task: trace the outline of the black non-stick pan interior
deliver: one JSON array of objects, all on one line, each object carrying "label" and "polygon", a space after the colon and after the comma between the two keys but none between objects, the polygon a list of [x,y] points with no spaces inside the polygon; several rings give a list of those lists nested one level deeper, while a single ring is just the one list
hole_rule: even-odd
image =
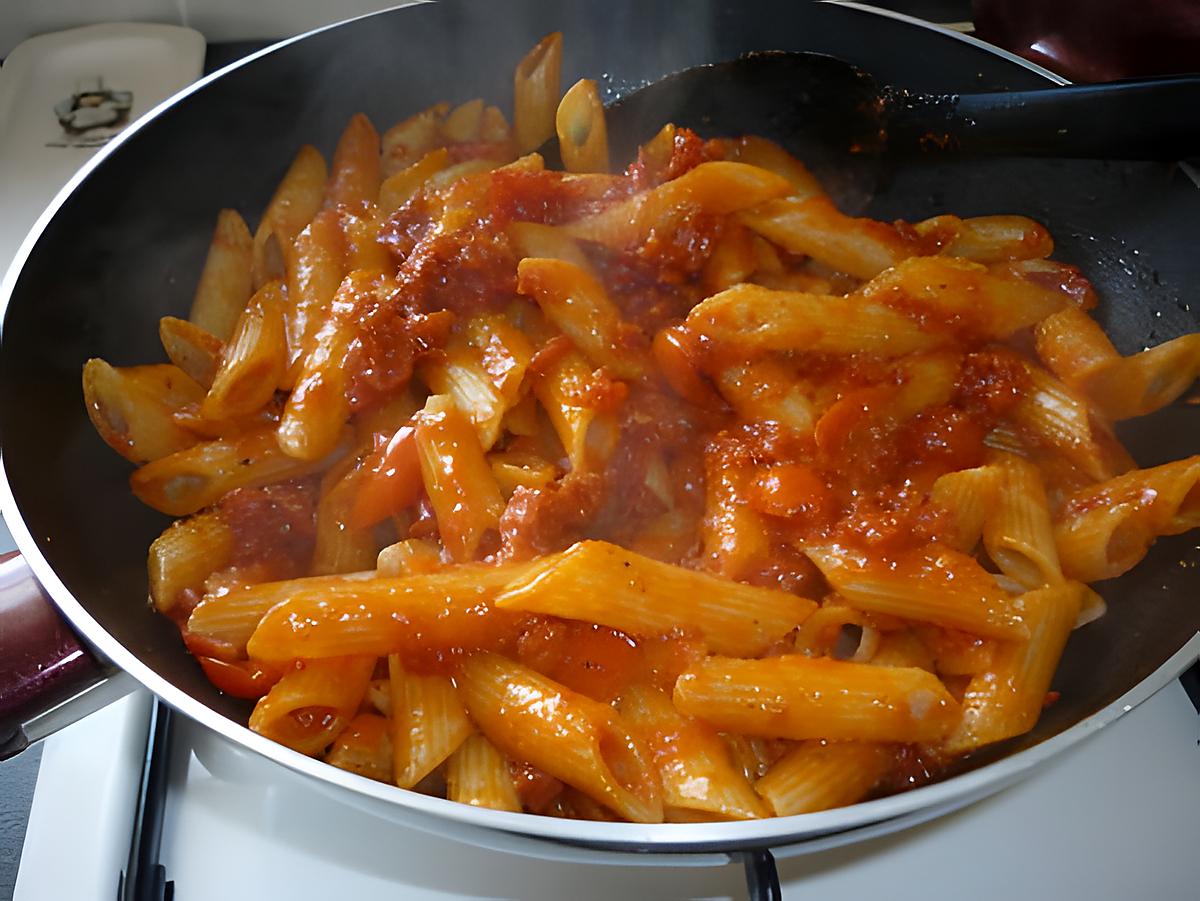
[{"label": "black non-stick pan interior", "polygon": [[[253,223],[297,147],[309,141],[328,153],[350,114],[364,110],[381,128],[437,100],[461,101],[478,95],[508,106],[513,65],[538,38],[556,28],[565,33],[564,85],[588,75],[615,94],[682,67],[764,49],[807,49],[842,56],[891,84],[934,92],[1038,87],[1046,82],[1024,67],[948,35],[856,9],[781,0],[676,3],[672,0],[609,0],[600,4],[479,1],[417,6],[357,21],[282,47],[213,81],[167,110],[106,159],[63,204],[29,255],[7,310],[0,357],[0,439],[13,493],[40,551],[91,615],[124,646],[184,691],[231,716],[245,716],[241,705],[217,694],[184,652],[173,625],[150,612],[146,602],[145,549],[167,522],[132,499],[126,481],[130,468],[97,439],[83,411],[80,368],[93,355],[122,366],[163,359],[156,335],[159,316],[186,315],[218,208],[234,207]],[[940,212],[1026,214],[1047,224],[1058,241],[1057,257],[1082,267],[1103,296],[1102,319],[1126,353],[1200,327],[1193,304],[1200,302],[1200,191],[1177,166],[1112,162],[992,160],[918,165],[899,172],[869,213],[916,220]],[[1019,747],[1053,735],[1111,702],[1148,675],[1200,629],[1200,556],[1194,536],[1161,541],[1134,573],[1099,587],[1111,606],[1108,616],[1074,634],[1054,686],[1063,696]],[[1200,408],[1180,406],[1133,425],[1124,436],[1147,465],[1200,451]]]}]

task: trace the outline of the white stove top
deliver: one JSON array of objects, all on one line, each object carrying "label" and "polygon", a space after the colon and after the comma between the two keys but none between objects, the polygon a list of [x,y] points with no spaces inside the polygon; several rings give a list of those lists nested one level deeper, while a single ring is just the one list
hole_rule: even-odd
[{"label": "white stove top", "polygon": [[[1056,899],[1188,901],[1200,895],[1200,720],[1181,686],[1176,681],[1144,704],[1018,786],[972,807],[902,833],[843,848],[779,861],[785,898],[994,899]],[[503,898],[538,899],[744,898],[742,867],[613,867],[548,862],[484,851],[422,834],[339,804],[301,777],[236,749],[192,722],[176,719],[161,857],[177,901],[262,901],[266,899],[415,899]],[[125,867],[150,706],[141,692],[47,740],[15,895],[16,901],[112,901],[119,873]]]}]

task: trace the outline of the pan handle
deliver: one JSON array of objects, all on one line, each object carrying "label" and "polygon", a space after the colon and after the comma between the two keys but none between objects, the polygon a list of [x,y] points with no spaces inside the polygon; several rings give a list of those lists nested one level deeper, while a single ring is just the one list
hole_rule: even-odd
[{"label": "pan handle", "polygon": [[36,741],[128,693],[136,684],[133,679],[94,653],[76,634],[37,582],[32,571],[17,551],[0,556],[0,760],[13,756]]}]

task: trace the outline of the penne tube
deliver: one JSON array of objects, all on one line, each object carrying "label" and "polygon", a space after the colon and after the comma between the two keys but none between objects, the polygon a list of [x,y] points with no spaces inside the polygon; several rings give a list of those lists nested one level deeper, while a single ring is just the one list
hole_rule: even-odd
[{"label": "penne tube", "polygon": [[608,705],[592,700],[496,654],[482,652],[467,659],[460,668],[459,691],[469,714],[486,737],[513,760],[525,761],[578,790],[632,822],[662,822],[664,813],[661,792],[646,749],[618,714]]},{"label": "penne tube", "polygon": [[296,155],[272,197],[255,233],[253,254],[254,288],[258,288],[270,280],[284,278],[284,250],[289,247],[297,234],[310,222],[320,209],[328,173],[324,157],[312,145],[304,145]]},{"label": "penne tube", "polygon": [[1003,643],[998,649],[991,667],[972,678],[964,694],[961,721],[944,746],[948,753],[959,754],[1029,731],[1036,724],[1057,665],[1080,610],[1083,586],[1073,581],[1028,592],[1022,598],[1025,618],[1031,632],[1027,640]]},{"label": "penne tube", "polygon": [[751,474],[749,467],[728,465],[719,455],[707,454],[705,460],[705,507],[700,529],[701,554],[706,568],[728,579],[741,579],[769,557],[770,549],[766,528],[761,514],[747,502]]},{"label": "penne tube", "polygon": [[398,652],[413,655],[428,647],[435,654],[494,647],[512,638],[520,617],[494,607],[492,598],[527,571],[529,564],[488,565],[478,564],[448,567],[438,572],[395,578],[318,577],[243,587],[198,605],[189,623],[189,630],[203,635],[215,630],[206,623],[218,624],[232,645],[244,640],[249,654],[257,659],[285,661],[299,657],[317,658],[348,653],[385,655]]},{"label": "penne tube", "polygon": [[620,311],[610,299],[601,282],[586,269],[564,260],[525,258],[518,265],[518,292],[535,300],[547,319],[554,323],[594,365],[605,367],[620,379],[638,379],[646,370],[641,351],[635,344],[638,334],[634,328],[622,320]]},{"label": "penne tube", "polygon": [[1178,534],[1200,526],[1200,503],[1196,486],[1200,481],[1200,456],[1193,456],[1157,467],[1135,470],[1080,490],[1066,498],[1056,519],[1054,533],[1063,571],[1068,578],[1091,582],[1115,577],[1126,572],[1138,563],[1158,536]]},{"label": "penne tube", "polygon": [[381,145],[379,136],[369,119],[361,112],[351,117],[339,140],[335,150],[324,194],[324,206],[331,209],[343,206],[352,209],[358,209],[377,200],[382,179]]},{"label": "penne tube", "polygon": [[342,656],[319,660],[300,661],[295,669],[288,671],[256,704],[250,716],[249,726],[253,731],[302,753],[313,756],[323,753],[353,718],[361,705],[375,662],[373,657]]},{"label": "penne tube", "polygon": [[712,342],[738,347],[742,354],[766,351],[800,351],[837,354],[868,353],[892,357],[939,348],[955,340],[951,332],[921,328],[920,317],[955,317],[961,319],[961,328],[977,340],[1001,339],[1055,311],[1063,301],[1051,291],[1030,284],[1005,282],[990,275],[983,266],[955,259],[913,257],[880,275],[852,295],[842,297],[773,290],[750,284],[736,286],[699,303],[687,314],[688,331]]},{"label": "penne tube", "polygon": [[834,544],[823,546],[805,546],[803,550],[846,602],[860,609],[964,630],[988,637],[1014,639],[1027,638],[1028,631],[1021,617],[1019,603],[998,587],[990,575],[972,558],[960,552],[936,545],[881,561],[870,559],[859,551]]},{"label": "penne tube", "polygon": [[930,501],[949,512],[953,521],[953,532],[947,543],[956,550],[966,553],[971,552],[982,538],[985,521],[993,508],[1002,479],[1002,472],[996,466],[983,466],[943,474],[937,479],[930,490]]},{"label": "penne tube", "polygon": [[867,662],[879,666],[915,667],[934,673],[945,674],[938,669],[935,655],[926,642],[921,639],[919,628],[935,629],[939,627],[926,626],[891,631],[881,634],[873,653]]},{"label": "penne tube", "polygon": [[130,484],[134,494],[144,503],[161,512],[174,516],[189,515],[214,503],[227,493],[237,488],[256,487],[307,475],[328,466],[328,460],[303,461],[283,453],[275,439],[274,428],[267,427],[244,433],[232,438],[203,442],[145,465],[131,475]]},{"label": "penne tube", "polygon": [[198,404],[203,397],[203,389],[176,366],[165,364],[116,368],[95,357],[84,364],[82,380],[85,406],[89,417],[98,434],[110,447],[135,464],[144,464],[185,451],[196,444],[196,435],[178,423],[174,414],[187,404]]},{"label": "penne tube", "polygon": [[447,799],[477,807],[516,812],[522,809],[510,771],[507,758],[483,735],[476,733],[467,737],[446,762]]},{"label": "penne tube", "polygon": [[794,370],[781,360],[770,356],[743,364],[735,364],[722,369],[714,378],[722,396],[737,412],[739,416],[749,421],[778,422],[790,428],[799,435],[811,435],[817,418],[810,385],[797,377]]},{"label": "penne tube", "polygon": [[405,671],[400,656],[393,653],[388,659],[392,712],[393,782],[403,788],[412,788],[448,758],[473,731],[453,683],[448,677],[439,675],[420,675]]},{"label": "penne tube", "polygon": [[789,752],[755,783],[754,788],[769,806],[774,816],[788,816],[815,812],[857,803],[863,799],[895,763],[895,752],[886,744],[854,741],[830,742],[813,740],[804,742]]},{"label": "penne tube", "polygon": [[809,256],[834,269],[862,279],[870,279],[914,253],[916,248],[891,225],[871,219],[850,217],[843,214],[823,194],[812,194],[806,197],[789,197],[770,201],[740,213],[740,221],[762,236],[791,253]]},{"label": "penne tube", "polygon": [[[390,678],[371,679],[368,685],[366,700],[374,710],[386,718],[391,718],[391,709]],[[390,772],[392,759],[389,752],[387,763]],[[384,728],[389,737],[390,744],[390,724]]]},{"label": "penne tube", "polygon": [[795,746],[794,742],[777,739],[766,739],[762,737],[728,733],[720,733],[720,737],[728,749],[732,759],[751,783],[755,782],[769,771],[773,765]]},{"label": "penne tube", "polygon": [[999,475],[994,505],[984,520],[983,542],[989,556],[1002,572],[1028,589],[1060,583],[1063,578],[1056,547],[1052,523],[1041,474],[1036,466],[1018,457],[1005,454],[996,465]]},{"label": "penne tube", "polygon": [[387,178],[411,166],[436,149],[440,139],[441,123],[449,110],[449,103],[440,102],[394,125],[385,132],[381,139],[382,165],[382,175]]},{"label": "penne tube", "polygon": [[160,341],[169,360],[205,390],[210,387],[220,363],[223,347],[221,340],[190,321],[171,317],[162,317],[159,327]]},{"label": "penne tube", "polygon": [[200,407],[200,416],[211,421],[227,420],[253,413],[265,406],[274,396],[276,388],[286,372],[288,355],[283,316],[284,299],[282,284],[277,281],[269,281],[250,299],[223,351],[220,365],[213,378],[211,386]]},{"label": "penne tube", "polygon": [[427,153],[414,163],[395,172],[385,179],[380,188],[378,207],[381,216],[387,217],[409,201],[432,177],[446,169],[450,164],[449,152],[444,148],[438,148]]},{"label": "penne tube", "polygon": [[592,267],[577,241],[565,233],[561,227],[532,222],[513,222],[506,228],[506,234],[521,259],[534,258],[564,261],[590,273]]},{"label": "penne tube", "polygon": [[609,168],[609,157],[604,107],[599,95],[595,81],[588,79],[581,79],[564,94],[556,110],[555,125],[560,153],[565,170],[572,172],[607,172]]},{"label": "penne tube", "polygon": [[339,218],[334,211],[323,211],[316,216],[297,236],[286,257],[287,290],[286,295],[285,320],[289,360],[288,372],[280,387],[289,388],[295,384],[305,358],[312,352],[318,332],[328,316],[330,306],[346,272],[345,259],[345,240]]},{"label": "penne tube", "polygon": [[406,539],[391,544],[379,551],[376,564],[376,571],[380,577],[394,577],[437,572],[443,568],[438,545],[433,541],[426,539]]},{"label": "penne tube", "polygon": [[494,599],[497,609],[544,614],[596,623],[639,636],[668,635],[681,626],[699,633],[716,653],[749,655],[762,653],[798,625],[817,607],[813,601],[781,591],[751,586],[647,558],[603,541],[582,541],[561,553],[540,559],[529,573],[517,579]]},{"label": "penne tube", "polygon": [[701,276],[701,286],[706,297],[749,280],[759,265],[759,259],[754,242],[759,239],[747,228],[739,223],[730,221],[716,240],[712,250],[704,265]]},{"label": "penne tube", "polygon": [[567,224],[563,228],[572,237],[595,242],[618,249],[634,246],[645,241],[652,231],[669,232],[683,212],[696,210],[715,215],[727,215],[788,193],[792,187],[786,180],[764,169],[737,162],[714,161],[702,163],[677,178],[612,205],[602,211]]},{"label": "penne tube", "polygon": [[582,355],[573,349],[555,358],[534,377],[532,390],[545,411],[553,429],[566,453],[572,471],[584,472],[601,469],[616,446],[618,430],[615,414],[611,409],[599,409],[586,401],[594,395],[591,389],[601,383]]},{"label": "penne tube", "polygon": [[1069,306],[1037,323],[1034,330],[1036,352],[1043,365],[1066,384],[1077,387],[1088,374],[1104,364],[1120,359],[1120,355],[1098,323],[1079,307]]},{"label": "penne tube", "polygon": [[286,454],[301,460],[315,460],[325,456],[335,447],[350,413],[348,391],[350,380],[344,361],[357,334],[351,317],[370,295],[380,296],[389,278],[377,272],[357,271],[347,276],[335,295],[329,315],[316,333],[311,351],[303,358],[293,391],[288,398],[278,428],[278,444]]},{"label": "penne tube", "polygon": [[221,210],[192,304],[188,319],[221,340],[227,340],[252,293],[253,240],[243,219],[235,210]]},{"label": "penne tube", "polygon": [[740,768],[732,762],[728,748],[717,733],[706,725],[678,712],[667,695],[656,689],[634,685],[622,695],[618,710],[623,718],[644,742],[662,784],[665,818],[667,822],[693,820],[697,815],[706,820],[716,819],[731,820],[760,818],[767,812]]},{"label": "penne tube", "polygon": [[273,582],[250,583],[225,587],[218,592],[206,595],[193,610],[188,620],[187,633],[206,639],[209,643],[227,648],[231,657],[245,656],[247,643],[267,612],[276,605],[308,591],[330,591],[337,597],[340,588],[345,594],[347,582],[361,582],[374,578],[374,572],[368,572]]},{"label": "penne tube", "polygon": [[310,575],[329,575],[359,572],[373,568],[376,563],[378,548],[372,528],[356,528],[352,520],[352,511],[362,481],[363,469],[352,464],[348,471],[339,474],[336,466],[324,481],[317,507],[315,544],[309,570]]},{"label": "penne tube", "polygon": [[1079,378],[1079,386],[1101,413],[1111,420],[1118,421],[1149,414],[1168,405],[1184,394],[1195,382],[1200,373],[1200,334],[1194,333],[1179,337],[1133,355],[1103,362]]},{"label": "penne tube", "polygon": [[1027,217],[1011,215],[998,215],[960,219],[955,216],[940,216],[913,225],[915,233],[928,241],[936,242],[942,254],[986,264],[1048,257],[1054,250],[1053,240],[1045,227]]},{"label": "penne tube", "polygon": [[936,742],[947,736],[958,724],[959,706],[936,677],[922,669],[877,666],[795,655],[754,660],[710,656],[679,676],[674,692],[675,706],[683,713],[702,719],[720,730],[767,737],[895,742]]},{"label": "penne tube", "polygon": [[760,167],[785,178],[792,186],[790,197],[798,201],[823,194],[825,190],[804,164],[778,144],[765,138],[754,136],[744,136],[729,142],[728,159]]},{"label": "penne tube", "polygon": [[478,141],[482,127],[485,104],[481,98],[474,98],[463,103],[449,111],[438,128],[442,139],[448,143],[473,143]]},{"label": "penne tube", "polygon": [[499,520],[505,505],[479,440],[470,422],[447,395],[431,395],[422,411],[416,418],[415,439],[423,482],[434,511],[443,545],[452,559],[462,563],[474,558],[486,534],[498,530]]},{"label": "penne tube", "polygon": [[202,593],[205,580],[214,572],[228,565],[234,546],[234,534],[219,512],[211,511],[173,522],[150,546],[148,560],[150,598],[159,612],[169,613],[178,606],[181,593],[186,590]]},{"label": "penne tube", "polygon": [[563,38],[561,32],[554,32],[541,39],[517,65],[514,74],[514,110],[513,133],[519,153],[526,153],[538,148],[555,135],[555,116],[560,94],[562,47]]},{"label": "penne tube", "polygon": [[383,782],[392,782],[393,765],[392,760],[393,754],[388,721],[382,716],[370,713],[359,713],[348,722],[324,757],[325,762],[344,770]]},{"label": "penne tube", "polygon": [[380,220],[377,207],[371,202],[358,209],[340,207],[336,210],[338,222],[344,237],[344,260],[347,271],[362,270],[374,270],[391,271],[395,266],[385,245],[379,241]]}]

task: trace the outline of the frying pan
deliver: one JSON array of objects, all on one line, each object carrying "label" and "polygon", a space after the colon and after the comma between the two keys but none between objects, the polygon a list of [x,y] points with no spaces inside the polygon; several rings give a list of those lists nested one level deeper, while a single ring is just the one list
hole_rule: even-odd
[{"label": "frying pan", "polygon": [[[978,753],[937,784],[840,810],[748,823],[653,825],[577,822],[470,808],[362,779],[270,742],[244,728],[247,705],[217,693],[183,649],[174,626],[146,605],[146,547],[168,522],[129,495],[127,466],[96,437],[83,410],[80,367],[92,355],[123,366],[158,359],[157,319],[186,313],[218,207],[260,211],[296,147],[308,141],[328,152],[350,113],[362,110],[382,126],[438,100],[506,99],[515,62],[544,33],[558,29],[566,34],[564,85],[584,76],[598,78],[609,98],[683,67],[765,49],[815,50],[847,59],[887,83],[929,92],[1012,89],[1042,86],[1051,74],[961,36],[853,5],[795,3],[790,0],[610,0],[604,3],[448,2],[378,13],[277,45],[206,79],[168,103],[101,153],[58,198],[27,240],[2,286],[5,314],[0,344],[0,437],[3,443],[3,511],[29,568],[87,644],[181,712],[244,748],[306,775],[342,801],[430,831],[510,851],[594,859],[613,851],[692,853],[783,845],[807,851],[916,823],[997,790],[1145,699],[1200,655],[1200,556],[1194,536],[1162,540],[1134,572],[1101,586],[1111,611],[1073,635],[1053,686],[1062,695],[1032,733]],[[897,172],[867,211],[876,217],[918,219],[940,212],[1025,214],[1047,224],[1058,241],[1057,258],[1081,266],[1105,300],[1098,314],[1121,351],[1130,352],[1196,329],[1200,257],[1194,250],[1200,218],[1200,191],[1180,165],[1093,161],[942,158],[917,162]],[[43,694],[4,698],[17,720],[96,679],[64,630],[48,641],[67,663],[18,658],[10,645],[35,646],[10,618],[0,622],[0,657]],[[1137,423],[1123,436],[1145,466],[1200,451],[1199,408],[1182,403]],[[0,589],[0,610],[17,606]]]}]

